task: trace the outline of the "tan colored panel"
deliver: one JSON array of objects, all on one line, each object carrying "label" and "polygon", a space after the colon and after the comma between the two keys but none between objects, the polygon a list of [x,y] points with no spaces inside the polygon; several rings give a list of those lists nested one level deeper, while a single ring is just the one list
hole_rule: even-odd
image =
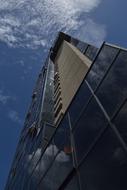
[{"label": "tan colored panel", "polygon": [[69,105],[71,101],[78,89],[88,70],[91,64],[91,61],[84,55],[75,47],[69,43],[65,41],[64,41],[60,49],[56,58],[55,62],[58,66],[59,79],[60,79],[61,94],[63,107],[62,108],[64,114]]}]

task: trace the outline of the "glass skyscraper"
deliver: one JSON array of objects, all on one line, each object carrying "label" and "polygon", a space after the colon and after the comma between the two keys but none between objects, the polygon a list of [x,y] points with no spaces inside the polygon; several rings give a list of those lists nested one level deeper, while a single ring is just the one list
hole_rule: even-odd
[{"label": "glass skyscraper", "polygon": [[127,100],[127,50],[122,48],[105,43],[99,49],[89,44],[77,40],[66,34],[60,32],[53,46],[50,50],[44,65],[39,75],[33,92],[32,99],[25,121],[24,125],[17,148],[15,156],[8,179],[5,190],[103,190],[127,190]]}]

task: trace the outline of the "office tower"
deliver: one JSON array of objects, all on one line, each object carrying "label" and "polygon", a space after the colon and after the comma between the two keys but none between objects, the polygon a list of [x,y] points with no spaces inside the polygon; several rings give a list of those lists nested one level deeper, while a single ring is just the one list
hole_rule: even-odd
[{"label": "office tower", "polygon": [[53,46],[50,50],[45,63],[39,75],[32,97],[32,101],[26,118],[10,173],[5,190],[95,190],[127,190],[127,182],[126,178],[127,174],[127,50],[122,48],[105,43],[99,49],[89,44],[80,41],[60,32]]}]

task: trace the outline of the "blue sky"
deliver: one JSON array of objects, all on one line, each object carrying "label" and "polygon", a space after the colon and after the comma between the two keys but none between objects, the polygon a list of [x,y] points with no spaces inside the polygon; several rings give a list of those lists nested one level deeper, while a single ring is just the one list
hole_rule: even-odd
[{"label": "blue sky", "polygon": [[126,0],[66,0],[61,1],[57,0],[0,0],[0,127],[1,131],[0,136],[0,168],[1,172],[0,179],[0,190],[3,190],[13,158],[16,147],[23,124],[24,119],[29,105],[33,88],[38,74],[41,67],[44,62],[47,52],[56,36],[57,32],[61,30],[70,34],[82,40],[93,44],[99,46],[104,40],[127,48],[127,28],[126,21],[127,15],[126,10],[127,4]]}]

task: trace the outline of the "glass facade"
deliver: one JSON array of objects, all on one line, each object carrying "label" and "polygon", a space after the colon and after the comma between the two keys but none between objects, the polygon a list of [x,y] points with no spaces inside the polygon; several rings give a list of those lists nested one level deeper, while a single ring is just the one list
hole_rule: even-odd
[{"label": "glass facade", "polygon": [[[32,98],[32,104],[29,110],[30,116],[26,118],[25,126],[22,132],[16,154],[8,180],[6,187],[6,190],[76,190],[102,190],[127,190],[127,182],[126,178],[127,174],[127,123],[126,119],[127,111],[127,55],[127,51],[123,49],[104,43],[99,50],[85,43],[79,42],[75,39],[71,39],[71,43],[79,48],[83,54],[89,58],[93,63],[78,90],[57,128],[53,124],[54,115],[53,114],[53,97],[54,91],[53,87],[54,69],[53,63],[49,58],[46,64],[46,69],[43,68],[35,89],[36,94]],[[34,107],[32,106],[35,99],[36,99]],[[34,122],[35,124],[31,127]]]}]

